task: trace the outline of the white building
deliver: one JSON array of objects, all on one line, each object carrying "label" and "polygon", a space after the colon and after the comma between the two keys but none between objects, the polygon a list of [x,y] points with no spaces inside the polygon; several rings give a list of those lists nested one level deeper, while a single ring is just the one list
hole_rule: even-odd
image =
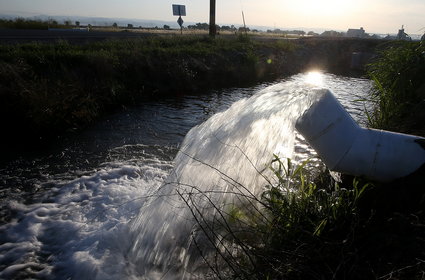
[{"label": "white building", "polygon": [[360,29],[348,29],[347,34],[346,32],[346,37],[358,38],[362,38],[367,36],[366,35],[365,31],[362,26]]}]

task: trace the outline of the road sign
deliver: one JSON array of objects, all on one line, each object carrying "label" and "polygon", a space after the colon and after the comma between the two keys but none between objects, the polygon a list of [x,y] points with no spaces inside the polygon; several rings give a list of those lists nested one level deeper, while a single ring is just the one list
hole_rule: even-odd
[{"label": "road sign", "polygon": [[185,5],[172,4],[174,5],[172,5],[173,11],[173,15],[176,16],[186,16],[186,12]]},{"label": "road sign", "polygon": [[177,22],[180,26],[181,28],[184,22],[182,18],[181,17],[180,15],[177,21]]}]

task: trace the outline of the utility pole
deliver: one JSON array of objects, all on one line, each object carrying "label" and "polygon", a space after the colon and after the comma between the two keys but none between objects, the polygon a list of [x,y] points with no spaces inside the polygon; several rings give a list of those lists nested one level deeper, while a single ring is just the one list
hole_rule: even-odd
[{"label": "utility pole", "polygon": [[210,0],[210,17],[209,30],[209,34],[211,37],[215,37],[216,33],[216,0]]},{"label": "utility pole", "polygon": [[247,35],[247,31],[246,27],[244,13],[242,9],[242,15],[244,27],[245,35]]}]

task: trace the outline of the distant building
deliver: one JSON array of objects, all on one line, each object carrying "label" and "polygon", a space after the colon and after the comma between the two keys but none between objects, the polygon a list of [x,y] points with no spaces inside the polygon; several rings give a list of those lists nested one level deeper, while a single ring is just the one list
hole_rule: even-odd
[{"label": "distant building", "polygon": [[365,31],[362,26],[360,29],[348,29],[347,34],[346,32],[346,37],[358,38],[362,38],[366,37],[366,35]]},{"label": "distant building", "polygon": [[403,24],[401,30],[400,28],[397,35],[397,39],[400,40],[406,40],[411,41],[411,37],[407,34],[404,31],[404,26]]},{"label": "distant building", "polygon": [[[404,26],[402,26],[402,28],[398,30],[398,31],[397,35],[389,35],[389,34],[383,39],[390,40],[401,40],[410,41],[412,40],[410,36],[404,32]],[[425,37],[425,34],[424,35]]]}]

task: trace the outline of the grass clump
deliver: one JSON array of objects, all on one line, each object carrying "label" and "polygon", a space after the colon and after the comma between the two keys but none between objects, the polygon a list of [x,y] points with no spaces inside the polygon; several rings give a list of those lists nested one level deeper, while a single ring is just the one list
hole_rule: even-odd
[{"label": "grass clump", "polygon": [[[204,208],[215,208],[214,218],[207,216],[198,216],[196,220],[217,252],[212,258],[205,257],[205,261],[219,279],[421,279],[425,268],[425,222],[423,209],[425,201],[421,184],[416,181],[415,176],[402,179],[390,184],[377,184],[357,177],[346,176],[339,182],[334,180],[327,169],[317,175],[313,175],[307,163],[297,167],[276,157],[270,167],[274,177],[268,178],[269,183],[259,197],[252,195],[231,193],[234,203],[223,207],[213,204]],[[411,187],[408,194],[400,191],[407,186]],[[187,203],[189,207],[197,209],[196,205]]]},{"label": "grass clump", "polygon": [[261,197],[261,202],[257,209],[265,216],[255,215],[253,210],[248,207],[240,207],[230,212],[238,215],[230,215],[234,224],[238,224],[240,234],[236,233],[237,237],[233,239],[240,247],[249,248],[239,255],[241,272],[237,272],[237,278],[246,279],[333,279],[343,279],[351,268],[359,264],[352,250],[356,230],[359,226],[360,216],[358,205],[361,198],[371,186],[354,178],[349,188],[342,186],[325,173],[320,174],[316,179],[312,180],[304,165],[293,168],[290,161],[284,162],[276,156],[271,168],[275,177],[276,182],[267,186]]},{"label": "grass clump", "polygon": [[408,133],[413,133],[425,135],[425,128],[423,120],[425,119],[425,112],[423,109],[425,105],[425,46],[423,42],[408,42],[400,41],[395,43],[391,43],[382,50],[375,61],[369,65],[369,76],[373,79],[375,87],[372,100],[376,104],[375,109],[370,115],[369,122],[371,127]]}]

